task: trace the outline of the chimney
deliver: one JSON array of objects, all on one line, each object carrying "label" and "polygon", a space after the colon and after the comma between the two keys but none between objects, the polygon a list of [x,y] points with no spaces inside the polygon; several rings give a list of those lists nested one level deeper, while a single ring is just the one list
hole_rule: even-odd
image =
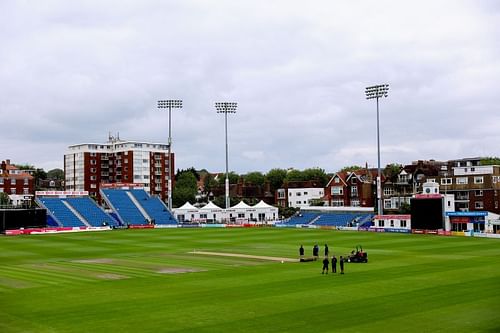
[{"label": "chimney", "polygon": [[5,161],[6,165],[10,165],[10,159],[6,159]]},{"label": "chimney", "polygon": [[6,173],[6,162],[4,161],[1,162],[0,171],[0,175],[4,173],[5,171]]}]

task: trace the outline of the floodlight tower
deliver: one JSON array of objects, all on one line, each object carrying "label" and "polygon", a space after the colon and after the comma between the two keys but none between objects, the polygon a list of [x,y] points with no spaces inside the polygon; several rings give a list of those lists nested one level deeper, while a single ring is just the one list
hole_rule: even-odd
[{"label": "floodlight tower", "polygon": [[218,113],[224,113],[225,117],[225,152],[226,164],[225,187],[225,203],[226,209],[230,209],[229,189],[228,166],[228,147],[227,124],[227,113],[236,113],[237,106],[237,102],[216,102],[215,107]]},{"label": "floodlight tower", "polygon": [[168,196],[168,207],[171,212],[172,210],[172,170],[171,172],[172,166],[172,159],[171,155],[172,151],[171,124],[171,108],[182,108],[182,100],[158,100],[158,109],[168,109],[168,122],[169,126],[168,149],[168,186],[167,190]]},{"label": "floodlight tower", "polygon": [[377,199],[378,215],[383,215],[382,194],[381,176],[380,153],[380,141],[379,118],[379,98],[386,97],[388,96],[389,84],[382,84],[380,85],[376,85],[365,88],[366,99],[376,99],[377,113],[377,147],[378,165],[377,188]]}]

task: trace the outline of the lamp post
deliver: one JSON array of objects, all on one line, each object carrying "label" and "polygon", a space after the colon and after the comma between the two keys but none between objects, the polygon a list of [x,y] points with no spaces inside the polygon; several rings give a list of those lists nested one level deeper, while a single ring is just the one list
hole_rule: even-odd
[{"label": "lamp post", "polygon": [[224,113],[225,117],[225,150],[226,166],[225,189],[225,201],[226,209],[230,208],[229,191],[228,165],[228,150],[227,127],[227,113],[236,113],[237,103],[235,102],[216,102],[215,107],[218,113]]},{"label": "lamp post", "polygon": [[167,190],[168,196],[168,207],[171,212],[172,210],[172,159],[171,155],[172,151],[171,125],[171,108],[182,108],[182,100],[158,100],[158,109],[168,109],[169,113],[168,114],[169,134],[168,141],[168,186]]},{"label": "lamp post", "polygon": [[377,113],[377,149],[378,165],[377,188],[377,193],[378,215],[383,215],[382,194],[381,176],[380,153],[380,141],[379,118],[379,98],[388,96],[389,84],[382,84],[380,85],[376,85],[365,88],[366,99],[376,99]]}]

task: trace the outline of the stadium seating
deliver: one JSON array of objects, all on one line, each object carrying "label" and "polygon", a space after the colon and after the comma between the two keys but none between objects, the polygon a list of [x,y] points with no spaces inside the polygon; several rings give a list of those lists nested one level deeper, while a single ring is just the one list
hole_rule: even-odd
[{"label": "stadium seating", "polygon": [[161,201],[158,197],[154,197],[150,196],[147,192],[142,189],[134,189],[129,191],[136,199],[139,204],[155,222],[155,224],[177,224],[177,222],[168,210],[168,209]]},{"label": "stadium seating", "polygon": [[75,197],[65,199],[79,214],[83,216],[88,223],[92,226],[96,227],[105,225],[114,226],[117,224],[114,219],[113,219],[107,214],[89,197]]},{"label": "stadium seating", "polygon": [[149,223],[146,218],[137,207],[127,194],[127,190],[115,189],[103,189],[102,192],[104,194],[104,198],[107,202],[109,206],[113,209],[119,218],[123,225],[141,225]]},{"label": "stadium seating", "polygon": [[373,217],[373,214],[368,214],[345,212],[334,212],[320,213],[306,212],[302,212],[297,215],[292,217],[287,221],[282,224],[288,225],[292,225],[307,224],[319,226],[351,226],[358,225],[362,223],[370,223]]},{"label": "stadium seating", "polygon": [[86,225],[66,206],[61,198],[51,198],[43,197],[38,199],[38,202],[41,203],[41,206],[46,208],[49,215],[62,226],[67,227],[85,227]]},{"label": "stadium seating", "polygon": [[307,213],[303,212],[299,214],[292,217],[286,222],[283,224],[292,225],[304,224],[308,224],[312,221],[317,217],[320,215],[317,213]]},{"label": "stadium seating", "polygon": [[369,214],[360,218],[357,222],[358,229],[359,228],[369,228],[371,225],[372,227],[372,221],[374,217],[374,215],[373,214]]},{"label": "stadium seating", "polygon": [[347,226],[348,224],[353,222],[353,220],[360,214],[342,213],[328,213],[324,214],[321,214],[319,218],[314,222],[314,225],[327,226]]}]

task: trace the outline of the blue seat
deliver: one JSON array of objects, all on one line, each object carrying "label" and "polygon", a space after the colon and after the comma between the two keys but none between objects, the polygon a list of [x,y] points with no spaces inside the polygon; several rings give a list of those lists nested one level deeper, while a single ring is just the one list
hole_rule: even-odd
[{"label": "blue seat", "polygon": [[76,197],[74,198],[67,198],[66,200],[80,215],[84,217],[87,222],[92,226],[96,227],[106,225],[113,226],[117,225],[116,221],[109,215],[105,212],[89,197]]},{"label": "blue seat", "polygon": [[140,225],[147,224],[147,221],[140,211],[127,194],[126,190],[116,189],[103,189],[102,192],[105,200],[114,211],[123,225]]},{"label": "blue seat", "polygon": [[177,224],[177,222],[170,212],[165,204],[158,197],[150,196],[147,192],[142,189],[131,189],[130,192],[145,211],[149,215],[152,220],[153,218],[156,224]]},{"label": "blue seat", "polygon": [[62,198],[43,197],[38,199],[38,201],[41,205],[47,209],[47,213],[56,221],[64,227],[85,227],[86,225],[65,205],[63,201],[67,199]]}]

